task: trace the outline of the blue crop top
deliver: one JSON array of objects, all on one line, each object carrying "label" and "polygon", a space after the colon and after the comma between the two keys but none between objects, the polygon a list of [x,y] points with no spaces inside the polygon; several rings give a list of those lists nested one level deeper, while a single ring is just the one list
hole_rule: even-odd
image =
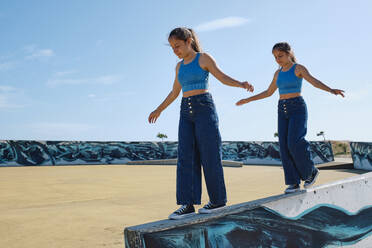
[{"label": "blue crop top", "polygon": [[279,88],[279,94],[298,93],[302,92],[301,91],[302,83],[302,78],[297,77],[295,74],[296,63],[289,70],[284,72],[281,68],[280,70],[277,79],[276,83],[278,88]]},{"label": "blue crop top", "polygon": [[178,73],[178,80],[180,83],[182,87],[183,92],[199,89],[208,89],[208,80],[209,72],[205,70],[200,67],[199,62],[200,53],[197,53],[195,57],[190,63],[184,65],[184,61],[181,62]]}]

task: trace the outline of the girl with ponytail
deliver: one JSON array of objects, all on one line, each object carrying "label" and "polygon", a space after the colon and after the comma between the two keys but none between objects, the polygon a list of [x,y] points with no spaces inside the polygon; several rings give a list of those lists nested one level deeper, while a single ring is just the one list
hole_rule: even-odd
[{"label": "girl with ponytail", "polygon": [[272,52],[280,68],[275,72],[273,80],[267,90],[261,93],[245,99],[240,100],[236,105],[241,105],[271,96],[279,87],[278,120],[278,132],[281,158],[284,171],[285,184],[289,186],[285,189],[285,193],[292,193],[300,190],[300,181],[304,180],[304,187],[307,188],[314,184],[320,172],[314,167],[314,163],[311,158],[309,142],[305,138],[307,130],[307,108],[304,100],[301,95],[302,78],[303,78],[315,87],[333,94],[344,96],[344,90],[332,89],[317,79],[313,77],[303,65],[297,64],[293,51],[287,42],[281,42],[274,45]]},{"label": "girl with ponytail", "polygon": [[253,86],[247,82],[241,82],[234,79],[225,74],[220,70],[215,61],[209,54],[202,52],[198,39],[194,31],[188,28],[180,27],[173,30],[169,33],[168,41],[174,52],[177,57],[182,60],[176,65],[176,73],[173,88],[169,94],[161,104],[149,115],[148,121],[154,124],[160,115],[178,96],[182,88],[183,94],[181,105],[178,138],[177,188],[177,204],[182,206],[170,215],[168,219],[180,219],[195,214],[195,210],[194,205],[201,205],[201,168],[203,168],[205,180],[210,201],[203,208],[199,209],[199,213],[204,214],[213,212],[222,209],[226,204],[226,192],[222,164],[222,159],[221,138],[218,125],[218,118],[214,103],[211,95],[208,91],[208,77],[210,73],[225,85],[241,88],[253,92]]}]

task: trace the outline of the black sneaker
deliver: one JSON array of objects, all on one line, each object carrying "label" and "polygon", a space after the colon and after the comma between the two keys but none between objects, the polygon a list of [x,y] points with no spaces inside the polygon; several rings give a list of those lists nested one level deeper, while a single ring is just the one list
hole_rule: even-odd
[{"label": "black sneaker", "polygon": [[319,170],[315,168],[315,170],[313,171],[311,176],[306,180],[305,179],[304,187],[307,188],[311,186],[315,183],[316,180],[319,175]]},{"label": "black sneaker", "polygon": [[295,185],[290,185],[286,188],[284,192],[286,193],[284,194],[293,193],[299,191],[300,191],[300,187],[299,184],[293,184]]},{"label": "black sneaker", "polygon": [[193,205],[182,205],[182,206],[170,215],[169,216],[168,218],[171,219],[175,220],[177,219],[181,219],[195,214],[195,209]]},{"label": "black sneaker", "polygon": [[201,214],[205,214],[212,213],[212,212],[220,210],[226,207],[226,204],[221,204],[217,205],[213,204],[210,202],[208,204],[204,205],[204,207],[198,210],[200,211],[197,211]]}]

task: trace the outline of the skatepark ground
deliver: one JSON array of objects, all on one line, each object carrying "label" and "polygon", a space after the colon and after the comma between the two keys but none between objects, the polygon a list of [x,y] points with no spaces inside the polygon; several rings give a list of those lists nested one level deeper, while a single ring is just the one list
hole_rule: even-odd
[{"label": "skatepark ground", "polygon": [[[107,247],[124,247],[123,228],[163,219],[178,207],[175,202],[176,166],[124,165],[91,165],[89,166],[46,166],[24,167],[6,167],[0,168],[0,247],[29,247],[45,248],[58,247],[90,248]],[[240,203],[279,194],[285,189],[283,172],[280,166],[258,166],[250,165],[239,168],[225,167],[224,169],[228,198],[228,205]],[[322,167],[316,185],[323,184],[368,172],[358,170],[341,168],[333,169]],[[208,198],[203,181],[203,190],[202,203],[207,204]]]}]

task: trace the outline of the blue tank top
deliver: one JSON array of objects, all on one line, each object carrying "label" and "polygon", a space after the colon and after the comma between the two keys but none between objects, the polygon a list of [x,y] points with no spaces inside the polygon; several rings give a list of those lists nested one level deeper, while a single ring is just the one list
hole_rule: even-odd
[{"label": "blue tank top", "polygon": [[302,92],[301,91],[302,83],[302,78],[297,77],[295,74],[296,63],[287,71],[283,72],[281,68],[279,72],[276,83],[279,90],[279,94],[298,93]]},{"label": "blue tank top", "polygon": [[188,64],[184,64],[184,61],[181,62],[178,73],[178,80],[180,83],[182,87],[183,92],[199,89],[208,89],[208,80],[209,72],[205,70],[200,67],[199,62],[200,53],[197,53],[194,59]]}]

